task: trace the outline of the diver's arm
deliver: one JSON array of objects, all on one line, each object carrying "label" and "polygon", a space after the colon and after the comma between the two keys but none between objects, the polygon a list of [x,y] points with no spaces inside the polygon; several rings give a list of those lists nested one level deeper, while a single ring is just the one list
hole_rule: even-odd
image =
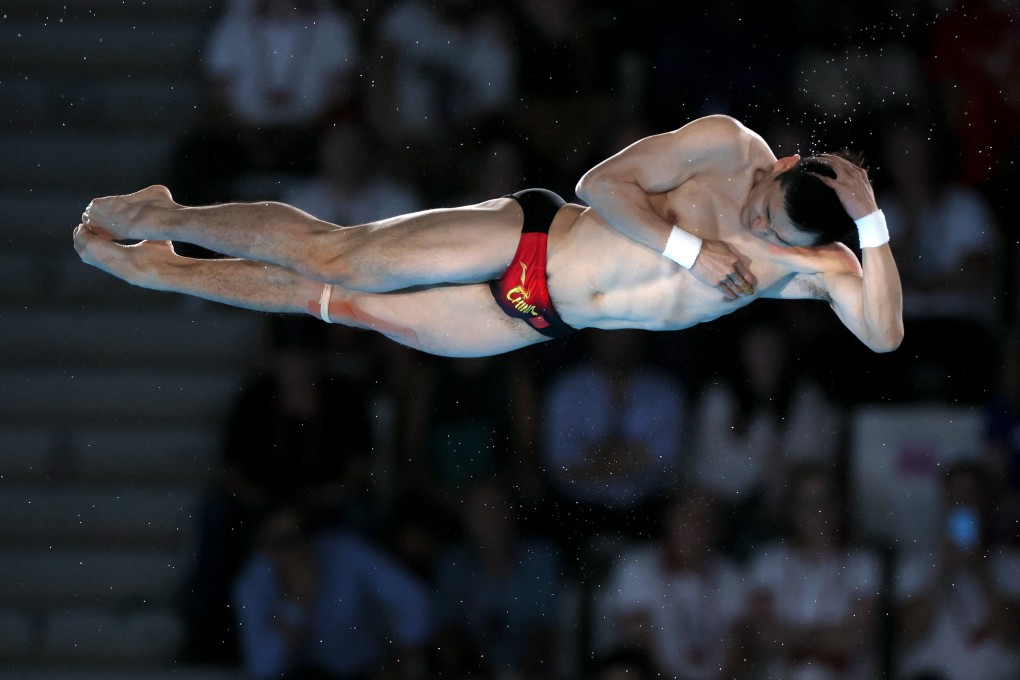
[{"label": "diver's arm", "polygon": [[595,166],[584,175],[576,186],[576,194],[594,209],[614,228],[633,240],[661,253],[688,269],[703,282],[718,288],[730,299],[753,292],[756,280],[737,254],[725,243],[701,239],[668,222],[654,211],[649,195],[664,193],[679,186],[698,173],[728,161],[736,164],[746,151],[752,133],[731,117],[715,115],[696,120],[674,131],[643,138]]},{"label": "diver's arm", "polygon": [[843,323],[874,352],[887,352],[896,349],[903,340],[902,299],[901,282],[888,240],[884,217],[878,209],[870,182],[864,169],[840,157],[823,155],[836,173],[836,178],[815,175],[836,192],[844,208],[858,226],[862,256],[862,270],[858,273],[829,275],[823,272],[820,277],[828,292],[831,305]]}]

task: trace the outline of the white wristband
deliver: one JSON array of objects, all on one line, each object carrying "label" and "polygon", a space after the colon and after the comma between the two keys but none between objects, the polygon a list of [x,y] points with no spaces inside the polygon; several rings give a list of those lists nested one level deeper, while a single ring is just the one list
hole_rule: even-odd
[{"label": "white wristband", "polygon": [[325,283],[323,287],[319,302],[321,320],[327,323],[333,323],[329,315],[329,306],[332,290],[332,284]]},{"label": "white wristband", "polygon": [[701,250],[703,242],[701,238],[682,229],[677,226],[673,227],[662,255],[689,270],[693,266]]},{"label": "white wristband", "polygon": [[890,240],[889,233],[884,215],[880,209],[854,221],[858,229],[860,248],[878,247],[885,244]]}]

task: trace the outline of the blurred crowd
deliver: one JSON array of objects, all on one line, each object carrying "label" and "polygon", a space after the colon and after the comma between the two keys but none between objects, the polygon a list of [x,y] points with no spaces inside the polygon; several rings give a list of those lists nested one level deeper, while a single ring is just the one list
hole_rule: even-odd
[{"label": "blurred crowd", "polygon": [[[207,95],[200,122],[179,140],[169,185],[182,204],[281,199],[333,223],[353,225],[419,209],[481,201],[535,185],[567,196],[585,169],[634,141],[710,113],[731,114],[762,135],[778,156],[851,147],[865,153],[904,284],[906,341],[893,355],[870,355],[820,303],[761,302],[712,324],[677,333],[585,332],[503,356],[452,360],[417,354],[376,336],[303,318],[265,318],[265,343],[224,427],[221,466],[206,493],[182,607],[190,632],[182,660],[238,664],[253,678],[364,680],[441,677],[510,680],[576,678],[789,679],[1016,680],[1020,675],[1020,357],[1016,330],[1018,241],[1014,214],[1020,168],[1020,13],[1006,0],[908,0],[777,5],[741,0],[707,4],[550,0],[487,3],[477,0],[227,0],[211,29],[199,64]],[[859,406],[966,406],[983,424],[973,451],[937,468],[936,534],[893,543],[861,531],[850,425]]]}]

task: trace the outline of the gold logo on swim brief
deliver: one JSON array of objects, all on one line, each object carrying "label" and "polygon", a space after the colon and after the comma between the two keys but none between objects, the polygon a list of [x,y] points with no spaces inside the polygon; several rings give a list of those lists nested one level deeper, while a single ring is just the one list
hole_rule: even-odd
[{"label": "gold logo on swim brief", "polygon": [[508,291],[505,298],[520,312],[534,316],[538,316],[535,305],[527,303],[530,297],[530,290],[525,287],[526,281],[527,267],[522,261],[520,265],[522,269],[521,280],[521,284]]}]

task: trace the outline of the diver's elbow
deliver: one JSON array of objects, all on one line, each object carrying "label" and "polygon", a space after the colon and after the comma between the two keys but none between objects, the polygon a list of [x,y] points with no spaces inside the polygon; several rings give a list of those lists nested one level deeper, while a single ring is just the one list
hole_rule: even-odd
[{"label": "diver's elbow", "polygon": [[597,183],[598,179],[593,171],[587,171],[577,183],[575,187],[575,194],[583,201],[589,203],[594,192],[594,188]]},{"label": "diver's elbow", "polygon": [[592,168],[583,175],[575,186],[575,192],[578,197],[590,205],[604,197],[615,193],[619,180],[609,169],[604,168],[600,165]]},{"label": "diver's elbow", "polygon": [[878,353],[889,353],[899,348],[902,343],[904,336],[904,331],[902,323],[898,323],[885,330],[887,331],[878,337],[870,340],[867,344],[872,351]]}]

